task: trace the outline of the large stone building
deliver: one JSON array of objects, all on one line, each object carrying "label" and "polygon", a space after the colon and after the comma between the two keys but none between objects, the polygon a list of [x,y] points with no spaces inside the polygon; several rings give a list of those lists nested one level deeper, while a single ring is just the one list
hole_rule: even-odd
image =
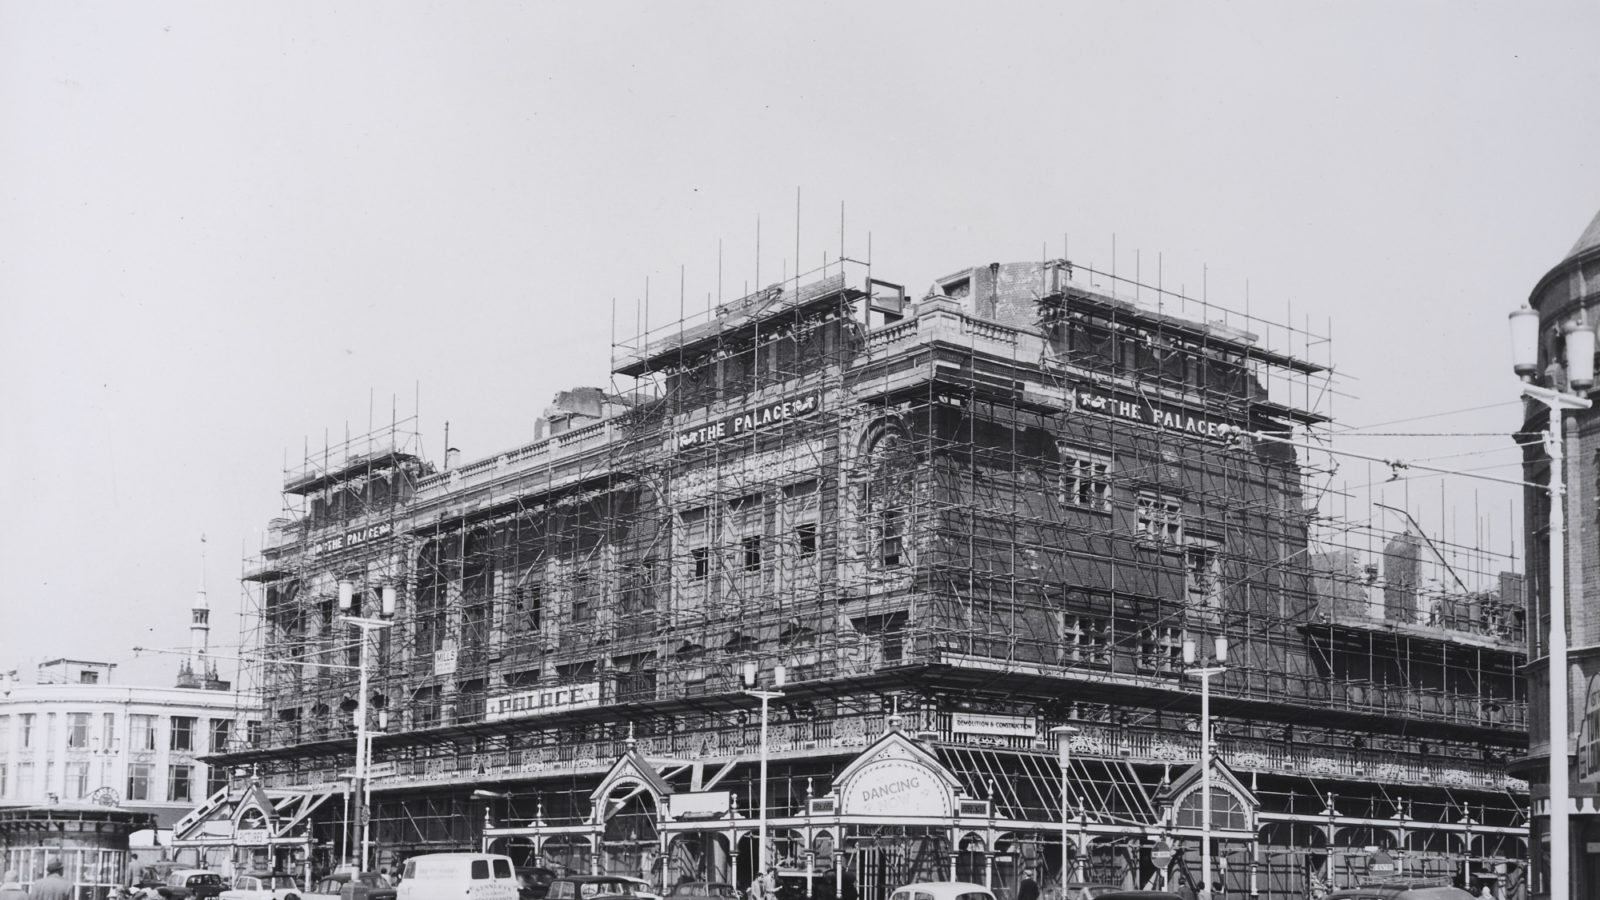
[{"label": "large stone building", "polygon": [[[9,676],[0,699],[0,806],[30,807],[95,803],[150,814],[158,829],[168,830],[204,798],[227,783],[226,773],[208,765],[201,757],[245,743],[251,728],[259,725],[259,711],[224,682],[213,679],[192,687],[163,687],[119,684],[114,681],[115,664],[58,658]],[[180,682],[189,683],[191,670],[186,659]]]},{"label": "large stone building", "polygon": [[[1566,849],[1575,898],[1600,895],[1600,689],[1600,605],[1594,597],[1600,586],[1600,546],[1594,541],[1600,506],[1600,415],[1593,409],[1565,414],[1566,528],[1568,671],[1563,679],[1568,697],[1568,740],[1563,752],[1580,765],[1569,765],[1569,845]],[[1530,628],[1529,671],[1531,749],[1523,767],[1533,785],[1536,870],[1547,872],[1550,729],[1548,711],[1550,676],[1548,668],[1549,586],[1544,575],[1549,571],[1549,499],[1542,487],[1526,489],[1524,524],[1531,584],[1529,614],[1536,627]],[[1539,385],[1566,389],[1563,328],[1600,325],[1600,217],[1598,213],[1566,256],[1537,282],[1528,300],[1540,322]],[[1549,483],[1549,460],[1537,435],[1548,427],[1546,407],[1529,402],[1519,442],[1524,446],[1525,481],[1538,485]]]},{"label": "large stone building", "polygon": [[[1526,852],[1525,783],[1505,776],[1503,759],[1525,750],[1522,623],[1495,589],[1433,590],[1417,582],[1418,541],[1401,539],[1383,558],[1320,545],[1299,451],[1283,439],[1318,432],[1329,366],[1269,345],[1252,320],[1059,261],[981,266],[939,279],[921,302],[848,263],[816,281],[771,287],[622,349],[613,370],[630,388],[563,393],[525,446],[436,470],[396,431],[328,452],[284,484],[291,507],[248,570],[267,716],[258,744],[220,758],[255,775],[195,811],[185,841],[230,847],[236,861],[317,869],[361,846],[361,775],[371,793],[370,839],[380,864],[423,851],[491,846],[530,866],[746,882],[765,820],[770,856],[794,878],[846,871],[869,900],[910,879],[959,877],[1009,888],[1030,864],[1044,877],[1141,884],[1199,879],[1205,834],[1231,896],[1303,897],[1314,882],[1343,884],[1383,873],[1514,882]],[[1211,679],[1215,757],[1201,767],[1200,697],[1180,648],[1229,639],[1228,669]],[[391,597],[394,615],[366,644],[370,694],[360,697],[361,639],[340,612],[381,617]],[[769,690],[781,665],[787,677],[764,731],[760,703],[743,689],[746,668]],[[374,731],[371,768],[355,772],[354,712]]]}]

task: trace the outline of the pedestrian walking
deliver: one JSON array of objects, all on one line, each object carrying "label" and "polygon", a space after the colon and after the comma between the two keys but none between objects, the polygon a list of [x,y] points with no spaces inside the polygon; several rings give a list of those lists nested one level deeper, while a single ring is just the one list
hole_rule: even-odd
[{"label": "pedestrian walking", "polygon": [[73,900],[74,893],[73,884],[63,877],[64,866],[60,858],[53,858],[48,861],[46,868],[46,877],[33,883],[27,894],[32,900]]}]

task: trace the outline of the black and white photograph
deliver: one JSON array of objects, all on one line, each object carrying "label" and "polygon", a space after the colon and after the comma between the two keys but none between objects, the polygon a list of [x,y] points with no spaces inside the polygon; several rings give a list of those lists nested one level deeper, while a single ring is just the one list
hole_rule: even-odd
[{"label": "black and white photograph", "polygon": [[1587,900],[1600,893],[1600,9],[1592,0],[861,2],[0,0],[0,874],[0,900]]}]

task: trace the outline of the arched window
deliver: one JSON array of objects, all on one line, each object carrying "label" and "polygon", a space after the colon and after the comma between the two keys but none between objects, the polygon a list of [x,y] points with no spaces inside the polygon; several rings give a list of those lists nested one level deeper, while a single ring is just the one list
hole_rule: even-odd
[{"label": "arched window", "polygon": [[[1249,828],[1247,810],[1238,797],[1220,785],[1212,784],[1211,789],[1211,828],[1242,830]],[[1203,824],[1201,787],[1197,786],[1181,799],[1176,811],[1177,826],[1185,828],[1201,828]]]},{"label": "arched window", "polygon": [[894,568],[911,565],[914,548],[911,535],[916,463],[909,436],[901,423],[895,419],[882,419],[869,426],[863,443],[856,488],[858,508],[862,517],[862,554],[873,568]]}]

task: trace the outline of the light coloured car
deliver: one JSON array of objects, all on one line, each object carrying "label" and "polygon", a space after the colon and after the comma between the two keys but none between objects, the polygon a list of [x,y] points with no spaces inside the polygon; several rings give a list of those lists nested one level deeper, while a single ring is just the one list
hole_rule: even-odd
[{"label": "light coloured car", "polygon": [[647,900],[662,900],[662,895],[656,891],[653,885],[649,882],[640,878],[624,877],[625,880],[635,885],[635,889],[632,895]]},{"label": "light coloured car", "polygon": [[231,887],[219,894],[219,900],[303,900],[304,891],[290,875],[282,873],[253,873],[235,876]]},{"label": "light coloured car", "polygon": [[890,900],[996,900],[993,894],[987,887],[978,884],[962,882],[926,882],[907,885],[896,889],[890,896]]}]

